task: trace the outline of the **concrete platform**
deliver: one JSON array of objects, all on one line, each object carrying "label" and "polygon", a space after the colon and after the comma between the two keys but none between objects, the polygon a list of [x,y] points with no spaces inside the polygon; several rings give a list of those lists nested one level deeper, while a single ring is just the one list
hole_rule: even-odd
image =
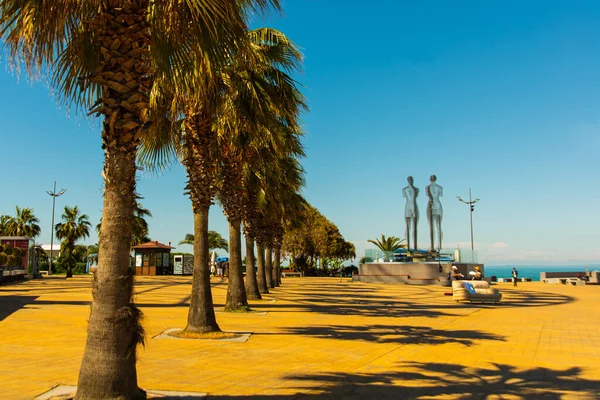
[{"label": "concrete platform", "polygon": [[[425,286],[370,284],[335,278],[288,278],[263,301],[250,303],[255,310],[269,312],[266,316],[220,313],[216,317],[223,330],[254,332],[246,343],[151,339],[168,328],[185,326],[192,277],[164,277],[138,277],[136,301],[144,313],[148,340],[145,348],[139,348],[138,377],[141,388],[171,392],[206,393],[210,398],[239,399],[337,398],[350,399],[380,398],[399,399],[512,398],[597,399],[600,392],[600,306],[600,288],[596,286],[546,285],[535,281],[513,289],[512,283],[494,285],[505,295],[499,305],[456,304],[450,296],[444,296],[447,288],[430,285]],[[59,385],[75,385],[84,347],[91,295],[89,275],[68,280],[55,276],[0,288],[0,398],[14,400],[31,399]],[[212,285],[216,307],[223,307],[227,285],[219,281]]]},{"label": "concrete platform", "polygon": [[425,262],[416,262],[375,262],[359,264],[359,269],[358,274],[353,276],[353,280],[358,282],[373,283],[409,284],[416,285],[439,285],[448,286],[449,284],[447,277],[452,270],[453,265],[457,266],[459,272],[461,272],[465,277],[469,277],[469,271],[473,271],[475,266],[479,266],[485,275],[484,264],[472,264],[452,262],[439,262],[435,261]]}]

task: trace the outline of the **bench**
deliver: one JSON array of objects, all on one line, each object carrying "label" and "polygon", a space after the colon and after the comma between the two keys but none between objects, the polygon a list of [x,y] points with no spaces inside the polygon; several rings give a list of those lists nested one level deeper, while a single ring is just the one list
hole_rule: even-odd
[{"label": "bench", "polygon": [[583,275],[583,272],[571,271],[567,271],[563,272],[540,272],[540,281],[546,283],[557,284],[555,283],[567,284],[569,279],[575,279]]},{"label": "bench", "polygon": [[298,272],[291,270],[283,270],[281,271],[282,277],[293,276],[302,277],[303,275],[303,273],[302,272]]}]

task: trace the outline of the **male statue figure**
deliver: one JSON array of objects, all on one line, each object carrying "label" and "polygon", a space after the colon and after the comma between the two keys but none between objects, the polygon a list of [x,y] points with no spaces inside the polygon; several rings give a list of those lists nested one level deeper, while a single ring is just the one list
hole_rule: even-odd
[{"label": "male statue figure", "polygon": [[443,213],[442,205],[439,198],[443,196],[443,188],[436,183],[437,178],[434,174],[430,178],[431,183],[426,188],[426,193],[429,198],[427,212],[430,229],[430,251],[435,251],[434,230],[437,231],[438,245],[437,251],[441,250],[442,244],[442,235],[441,224]]},{"label": "male statue figure", "polygon": [[413,185],[414,181],[412,176],[407,177],[408,185],[402,190],[403,196],[406,200],[405,213],[406,230],[407,244],[407,250],[410,251],[411,247],[411,230],[412,232],[414,250],[417,250],[417,227],[419,215],[418,210],[417,202],[416,200],[420,190]]}]

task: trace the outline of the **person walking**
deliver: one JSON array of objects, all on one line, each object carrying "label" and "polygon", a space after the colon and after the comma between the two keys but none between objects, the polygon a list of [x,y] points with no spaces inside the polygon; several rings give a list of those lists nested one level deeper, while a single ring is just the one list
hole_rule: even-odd
[{"label": "person walking", "polygon": [[222,260],[219,260],[217,263],[217,276],[221,278],[222,281],[223,279],[223,264]]},{"label": "person walking", "polygon": [[517,287],[518,273],[518,272],[515,267],[513,267],[512,272],[513,282],[513,286],[516,287]]}]

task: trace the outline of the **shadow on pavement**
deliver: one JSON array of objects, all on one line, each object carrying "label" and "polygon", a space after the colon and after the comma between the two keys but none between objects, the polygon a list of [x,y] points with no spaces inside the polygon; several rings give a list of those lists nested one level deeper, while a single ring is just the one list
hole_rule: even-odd
[{"label": "shadow on pavement", "polygon": [[[289,388],[298,388],[297,394],[286,396],[279,395],[231,396],[209,396],[210,399],[267,399],[272,400],[306,398],[351,399],[399,399],[444,398],[473,399],[500,398],[541,399],[557,400],[565,398],[592,399],[600,399],[600,381],[581,377],[583,370],[577,367],[560,370],[539,367],[528,369],[518,369],[514,366],[503,364],[487,364],[491,367],[468,367],[457,364],[433,363],[404,363],[399,365],[397,371],[365,374],[357,373],[329,373],[286,376],[290,383]],[[306,384],[316,388],[317,393],[306,393]],[[304,382],[304,385],[295,387],[294,382]]]},{"label": "shadow on pavement", "polygon": [[38,296],[14,296],[4,296],[0,297],[0,321],[2,321],[13,313],[26,306],[27,305],[34,303]]},{"label": "shadow on pavement", "polygon": [[[340,325],[336,326],[309,326],[285,328],[283,334],[299,335],[329,339],[358,340],[380,343],[415,344],[423,344],[432,345],[454,343],[470,346],[477,340],[486,340],[505,341],[504,337],[476,330],[452,330],[436,329],[425,326],[397,326],[381,325],[347,326]],[[255,333],[256,337],[262,333]]]}]

